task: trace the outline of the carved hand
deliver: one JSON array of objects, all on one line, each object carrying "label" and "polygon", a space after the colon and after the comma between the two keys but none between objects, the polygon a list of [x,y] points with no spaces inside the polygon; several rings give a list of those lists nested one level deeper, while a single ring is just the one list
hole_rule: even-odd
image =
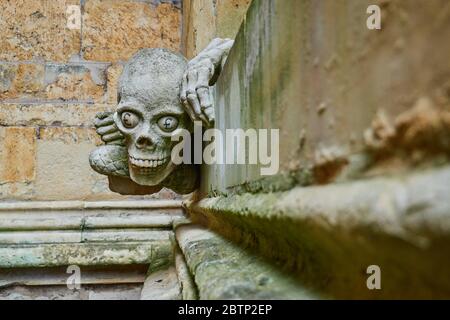
[{"label": "carved hand", "polygon": [[103,142],[108,145],[117,145],[124,146],[124,138],[122,134],[118,129],[114,122],[113,117],[113,112],[103,112],[96,114],[94,122],[96,129],[97,134],[99,134]]},{"label": "carved hand", "polygon": [[202,121],[209,127],[214,121],[214,111],[213,102],[211,97],[210,86],[214,85],[217,78],[225,62],[230,50],[233,45],[234,41],[229,39],[217,39],[212,41],[202,52],[188,63],[188,68],[183,77],[181,89],[180,98],[186,111],[194,122],[196,120]]}]

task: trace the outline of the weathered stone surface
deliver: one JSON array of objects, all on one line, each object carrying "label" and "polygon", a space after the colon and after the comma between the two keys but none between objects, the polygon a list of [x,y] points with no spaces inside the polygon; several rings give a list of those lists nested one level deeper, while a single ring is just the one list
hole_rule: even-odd
[{"label": "weathered stone surface", "polygon": [[183,33],[184,48],[185,54],[188,59],[192,59],[203,49],[207,46],[214,37],[216,28],[215,23],[215,10],[213,1],[205,0],[188,0],[183,1],[184,23]]},{"label": "weathered stone surface", "polygon": [[101,265],[146,264],[161,263],[161,261],[169,259],[171,252],[171,246],[170,242],[162,241],[152,241],[150,242],[133,242],[115,243],[112,245],[109,243],[73,243],[17,245],[0,245],[0,268],[37,267],[42,267],[72,265],[73,264],[82,266]]},{"label": "weathered stone surface", "polygon": [[44,83],[45,69],[44,65],[38,64],[10,64],[0,63],[0,99],[32,98],[38,98],[43,96]]},{"label": "weathered stone surface", "polygon": [[[59,267],[7,269],[0,269],[0,288],[13,285],[28,286],[53,286],[58,285],[66,286],[68,277],[67,266]],[[111,284],[130,283],[142,284],[145,280],[148,267],[145,265],[118,265],[109,267],[87,266],[80,268],[82,275],[80,281],[81,285],[94,284]]]},{"label": "weathered stone surface", "polygon": [[28,101],[63,100],[76,101],[103,102],[105,93],[106,82],[105,71],[106,68],[104,64],[59,64],[49,63],[45,64],[27,63],[0,63],[0,99],[5,99],[17,101]]},{"label": "weathered stone surface", "polygon": [[[204,199],[188,208],[193,221],[205,223],[208,227],[244,245],[252,246],[275,261],[281,262],[302,280],[322,292],[338,298],[449,298],[449,283],[450,257],[441,253],[450,250],[450,203],[448,199],[450,187],[450,166],[395,177],[374,179],[312,187],[298,187],[286,192],[250,194]],[[382,290],[368,290],[366,283],[368,276],[366,270],[371,265],[378,265],[382,271]]]},{"label": "weathered stone surface", "polygon": [[136,229],[128,228],[126,229],[114,229],[92,230],[87,230],[82,232],[81,237],[81,242],[117,242],[140,241],[169,241],[170,239],[170,235],[173,235],[172,231],[167,230],[149,229],[141,228],[143,229]]},{"label": "weathered stone surface", "polygon": [[[120,210],[115,210],[111,209],[102,211],[99,211],[104,213],[95,212],[86,214],[84,224],[85,228],[145,228],[154,227],[158,228],[171,226],[172,222],[180,217],[181,213],[177,210],[173,212],[166,210],[146,209],[151,211],[144,212],[145,208],[139,209],[126,208],[127,213],[124,215],[124,209]],[[133,200],[137,203],[141,201]]]},{"label": "weathered stone surface", "polygon": [[171,4],[160,4],[153,8],[149,3],[135,1],[93,0],[87,0],[85,6],[85,14],[83,28],[83,42],[82,49],[84,58],[89,60],[115,62],[121,60],[127,60],[139,49],[147,47],[161,47],[178,51],[180,47],[180,26],[181,12],[177,7]]},{"label": "weathered stone surface", "polygon": [[142,284],[115,284],[113,285],[86,285],[79,289],[71,290],[64,286],[23,286],[17,285],[5,288],[0,290],[0,300],[138,300]]},{"label": "weathered stone surface", "polygon": [[78,5],[81,3],[77,0],[65,0],[59,1],[37,0],[33,1],[21,0],[14,1],[1,1],[0,6],[0,30],[2,30],[0,37],[0,46],[2,49],[0,53],[0,60],[14,61],[23,60],[42,59],[54,61],[67,61],[72,55],[80,53],[80,30],[67,28],[67,19],[66,12],[69,5]]},{"label": "weathered stone surface", "polygon": [[181,250],[177,247],[175,251],[175,261],[176,273],[178,278],[181,294],[183,300],[198,300],[198,290],[191,275]]},{"label": "weathered stone surface", "polygon": [[[181,13],[179,1],[129,1],[64,0],[60,1],[40,0],[32,1],[18,0],[14,1],[1,1],[0,6],[0,92],[0,125],[11,127],[27,126],[26,132],[36,131],[35,142],[29,144],[27,138],[18,143],[3,139],[7,129],[1,128],[0,147],[9,142],[17,155],[17,168],[12,169],[13,162],[5,162],[7,153],[13,155],[5,149],[0,151],[0,199],[19,200],[53,199],[60,200],[72,193],[71,199],[76,199],[78,174],[82,177],[79,185],[83,185],[80,194],[81,199],[116,199],[120,197],[108,191],[108,181],[92,172],[83,155],[91,144],[92,148],[99,142],[92,134],[92,122],[96,113],[110,110],[117,104],[117,80],[121,70],[121,64],[110,64],[118,60],[123,60],[143,46],[164,46],[178,51],[179,47]],[[83,22],[84,40],[81,36],[80,28],[69,28],[70,5],[86,8]],[[56,160],[51,158],[54,150],[58,161],[62,161],[57,170],[51,170],[52,163]],[[78,155],[76,160],[64,166],[67,154]],[[156,196],[174,197],[174,193],[164,190]],[[65,157],[58,150],[58,143],[64,145]],[[82,41],[85,55],[90,61],[83,60]],[[72,181],[65,186],[68,177]],[[54,184],[43,187],[46,182]],[[38,175],[40,169],[47,170]],[[101,103],[111,103],[110,107]],[[47,145],[51,150],[45,151]]]},{"label": "weathered stone surface", "polygon": [[40,138],[37,144],[36,159],[36,176],[35,187],[38,191],[35,195],[36,199],[47,200],[57,200],[61,199],[70,200],[74,200],[78,199],[87,200],[94,198],[101,199],[110,199],[115,197],[108,189],[107,182],[99,175],[89,169],[88,157],[90,151],[96,145],[101,143],[93,129],[87,130],[84,128],[44,127],[39,130],[40,134]]},{"label": "weathered stone surface", "polygon": [[60,231],[4,231],[0,232],[0,245],[27,244],[57,243],[78,243],[82,242],[82,237],[81,230],[77,231],[66,231],[68,230]]},{"label": "weathered stone surface", "polygon": [[24,200],[28,200],[33,198],[35,193],[34,185],[28,182],[13,182],[7,183],[0,184],[0,195],[2,199],[11,199],[15,200],[18,199]]},{"label": "weathered stone surface", "polygon": [[[153,229],[136,229],[128,228],[126,229],[113,229],[91,230],[71,230],[51,231],[47,230],[43,231],[4,231],[0,232],[0,244],[33,244],[56,243],[72,243],[107,242],[111,243],[118,242],[148,241],[163,240],[169,241],[169,236],[172,231]],[[83,228],[83,226],[79,224],[79,228]],[[0,230],[3,229],[0,225]]]},{"label": "weathered stone surface", "polygon": [[[425,146],[419,153],[428,153],[433,147],[446,145],[448,156],[448,127],[420,116],[413,109],[423,98],[431,100],[437,114],[448,114],[450,103],[448,94],[450,42],[446,41],[450,36],[449,20],[445,12],[437,19],[435,14],[447,6],[446,0],[408,1],[397,3],[388,0],[383,8],[382,31],[375,31],[364,27],[368,16],[365,12],[371,1],[353,0],[341,4],[335,1],[269,1],[253,0],[242,28],[216,86],[217,127],[221,129],[233,127],[279,129],[279,152],[280,176],[285,173],[289,180],[288,184],[280,179],[259,183],[263,179],[256,165],[237,165],[225,170],[225,166],[204,166],[204,193],[216,194],[233,192],[237,186],[247,186],[255,182],[253,190],[261,190],[263,185],[269,186],[268,190],[277,190],[278,186],[323,184],[361,176],[367,168],[376,165],[380,157],[368,157],[366,152],[371,143],[365,134],[371,127],[376,114],[384,109],[387,120],[393,124],[398,120],[402,130],[408,130],[416,142]],[[405,158],[416,159],[416,152],[401,146]],[[391,147],[383,150],[382,156],[388,153],[397,153],[398,144],[389,143]],[[418,74],[422,75],[412,85],[411,80]],[[402,23],[403,16],[408,16],[409,24]],[[400,134],[400,140],[412,144]],[[425,138],[436,143],[422,143]],[[417,136],[413,131],[426,133]],[[350,176],[341,176],[350,171]],[[394,168],[393,164],[383,168]],[[439,124],[436,131],[433,124]],[[429,47],[436,48],[430,53]]]},{"label": "weathered stone surface", "polygon": [[229,38],[234,39],[244,18],[245,14],[250,3],[250,0],[220,0],[216,1],[202,0],[185,0],[183,3],[183,34],[182,38],[183,42],[183,53],[190,59],[194,57],[209,44],[211,40],[217,37],[222,38]]},{"label": "weathered stone surface", "polygon": [[149,228],[164,229],[169,229],[174,222],[182,218],[181,205],[180,200],[141,200],[132,199],[124,201],[97,201],[93,202],[75,201],[38,201],[16,202],[0,202],[0,231],[47,230],[69,230],[118,229],[135,229],[140,228],[144,230]]},{"label": "weathered stone surface", "polygon": [[90,170],[87,159],[89,152],[95,145],[101,143],[93,129],[73,127],[42,127],[38,129],[33,127],[1,127],[0,132],[0,163],[1,199],[38,199],[45,200],[52,199],[56,200],[63,199],[85,199],[98,196],[107,199],[118,198],[108,190],[107,182],[101,176]]},{"label": "weathered stone surface", "polygon": [[39,139],[48,142],[62,142],[66,144],[74,144],[80,142],[86,142],[94,144],[100,144],[101,142],[95,132],[94,128],[68,127],[40,127],[39,130]]},{"label": "weathered stone surface", "polygon": [[0,184],[23,182],[29,182],[34,181],[36,172],[36,164],[35,160],[36,150],[36,131],[34,128],[20,127],[0,127]]},{"label": "weathered stone surface", "polygon": [[262,260],[224,240],[206,229],[193,225],[179,225],[176,229],[176,236],[180,247],[185,256],[187,264],[193,276],[198,289],[200,299],[309,299],[317,297],[306,290],[295,281],[277,271]]},{"label": "weathered stone surface", "polygon": [[46,66],[46,82],[48,83],[45,89],[45,95],[48,100],[75,100],[102,102],[105,94],[106,80],[102,68],[88,67],[81,65],[54,65],[50,64]]},{"label": "weathered stone surface", "polygon": [[146,277],[141,293],[140,300],[181,300],[181,291],[176,271],[174,267],[170,265],[170,267],[153,272]]},{"label": "weathered stone surface", "polygon": [[216,36],[224,38],[235,38],[236,34],[237,34],[249,6],[252,0],[217,0],[215,6],[216,4]]},{"label": "weathered stone surface", "polygon": [[91,105],[89,104],[15,104],[10,104],[0,104],[0,125],[5,126],[39,126],[80,127],[84,126],[89,127],[93,127],[93,120],[98,112],[110,111],[114,109],[114,105],[98,104]]},{"label": "weathered stone surface", "polygon": [[108,104],[111,104],[116,105],[118,102],[118,86],[119,78],[123,70],[123,65],[119,64],[114,64],[108,68],[107,71],[107,98],[106,100]]},{"label": "weathered stone surface", "polygon": [[16,76],[17,69],[17,65],[12,64],[0,63],[0,90],[1,96],[3,99],[6,95],[4,94],[10,90],[11,90],[12,84]]}]

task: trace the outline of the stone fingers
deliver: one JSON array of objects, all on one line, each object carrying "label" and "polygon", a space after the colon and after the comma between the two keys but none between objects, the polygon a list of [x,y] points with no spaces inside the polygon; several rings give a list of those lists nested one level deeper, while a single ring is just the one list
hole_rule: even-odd
[{"label": "stone fingers", "polygon": [[102,112],[100,112],[95,115],[96,118],[100,119],[104,119],[112,115],[112,112],[106,111]]},{"label": "stone fingers", "polygon": [[114,123],[112,124],[98,127],[96,131],[98,135],[102,136],[104,135],[118,131],[118,130]]},{"label": "stone fingers", "polygon": [[103,135],[101,138],[105,143],[110,143],[110,142],[123,139],[123,138],[122,134],[118,131],[112,133]]},{"label": "stone fingers", "polygon": [[117,145],[124,146],[125,144],[125,142],[123,138],[121,139],[120,139],[108,142],[107,145]]},{"label": "stone fingers", "polygon": [[103,112],[97,114],[94,120],[94,126],[97,128],[110,125],[114,123],[113,117],[113,113],[111,112]]},{"label": "stone fingers", "polygon": [[187,100],[188,80],[188,73],[186,72],[183,77],[182,82],[180,94],[180,99],[182,103],[184,109],[188,115],[192,120],[193,122],[195,119],[195,115],[193,111],[190,106],[189,102]]},{"label": "stone fingers", "polygon": [[96,133],[101,136],[101,140],[107,144],[122,145],[124,144],[124,138],[123,136],[116,126],[114,121],[112,112],[101,112],[96,115],[94,121],[94,125],[96,128]]},{"label": "stone fingers", "polygon": [[212,106],[209,83],[211,76],[213,73],[212,66],[204,66],[199,68],[198,75],[198,79],[196,88],[196,92],[200,103],[200,107],[202,114],[206,119],[209,126],[214,120],[214,112],[211,112]]},{"label": "stone fingers", "polygon": [[183,76],[180,93],[180,99],[183,104],[185,104],[187,100],[187,94],[188,80],[188,76],[187,71]]},{"label": "stone fingers", "polygon": [[[199,73],[196,68],[190,68],[187,72],[183,78],[182,86],[181,91],[180,98],[186,111],[193,121],[200,120],[208,124],[208,120],[206,116],[202,112],[201,104],[197,92],[199,77]],[[202,74],[199,79],[203,79],[206,77]]]}]

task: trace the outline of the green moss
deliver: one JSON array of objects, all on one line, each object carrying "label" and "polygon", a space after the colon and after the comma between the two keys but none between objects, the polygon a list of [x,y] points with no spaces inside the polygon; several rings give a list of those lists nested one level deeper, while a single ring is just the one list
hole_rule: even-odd
[{"label": "green moss", "polygon": [[0,268],[35,267],[46,267],[70,265],[109,265],[132,264],[146,264],[158,266],[165,263],[170,257],[172,253],[172,247],[169,241],[155,241],[151,242],[101,243],[71,243],[49,244],[23,245],[16,245],[0,246]]},{"label": "green moss", "polygon": [[[450,257],[441,253],[450,250],[450,240],[448,236],[434,236],[430,246],[424,249],[395,235],[361,224],[348,228],[339,224],[331,226],[320,218],[316,219],[311,215],[303,215],[299,211],[297,220],[292,212],[287,216],[280,205],[281,193],[270,194],[244,194],[203,200],[199,203],[192,204],[188,209],[193,221],[201,223],[242,247],[251,248],[256,254],[260,254],[269,259],[274,266],[280,267],[286,274],[294,276],[305,285],[327,296],[342,298],[450,298],[450,279],[447,274],[450,267]],[[374,264],[380,266],[382,271],[382,290],[368,290],[366,284],[368,276],[366,272],[367,267]]]},{"label": "green moss", "polygon": [[281,273],[261,258],[254,255],[245,250],[234,245],[218,236],[213,236],[207,239],[190,241],[183,249],[186,261],[194,277],[199,293],[200,299],[305,299],[317,297],[300,285],[295,279]]}]

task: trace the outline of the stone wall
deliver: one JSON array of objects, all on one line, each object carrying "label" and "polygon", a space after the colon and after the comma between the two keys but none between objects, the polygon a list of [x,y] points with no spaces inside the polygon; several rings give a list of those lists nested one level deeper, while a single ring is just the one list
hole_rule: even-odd
[{"label": "stone wall", "polygon": [[[224,132],[228,128],[279,129],[279,175],[272,177],[261,177],[259,165],[220,165],[204,167],[203,192],[215,194],[226,193],[230,191],[285,190],[297,185],[324,184],[378,175],[398,173],[441,158],[447,159],[449,153],[448,136],[450,129],[450,66],[449,62],[450,44],[447,40],[450,36],[448,11],[441,11],[448,5],[446,0],[420,1],[303,1],[258,1],[254,0],[245,19],[245,27],[241,28],[216,87],[216,127]],[[382,11],[382,30],[369,30],[366,26],[368,5],[378,2]]]},{"label": "stone wall", "polygon": [[[118,197],[109,191],[106,177],[98,175],[89,168],[88,153],[100,142],[92,126],[92,119],[97,112],[112,109],[117,99],[116,86],[124,61],[139,49],[145,47],[165,47],[179,52],[181,40],[181,0],[123,0],[38,0],[34,1],[17,0],[0,2],[0,126],[0,199],[29,200],[56,200],[87,199],[94,200]],[[82,17],[78,26],[76,12],[78,7]]]},{"label": "stone wall", "polygon": [[[215,87],[215,126],[223,133],[228,129],[279,129],[280,172],[273,176],[261,176],[261,165],[203,165],[201,193],[186,205],[190,218],[246,249],[251,248],[258,256],[262,255],[287,274],[296,276],[302,286],[333,298],[449,298],[450,256],[441,254],[450,247],[450,205],[448,198],[450,187],[450,63],[450,44],[447,40],[450,36],[449,2],[445,0],[376,1],[368,0],[327,1],[303,0],[267,1],[253,0]],[[367,9],[372,3],[381,7],[381,30],[369,30],[366,25]],[[380,269],[381,289],[369,286],[370,268],[375,266]],[[249,146],[241,142],[239,151],[249,153]]]},{"label": "stone wall", "polygon": [[244,18],[251,0],[183,0],[183,12],[184,16],[183,23],[183,35],[182,40],[184,53],[188,58],[192,58],[208,45],[211,40],[216,37],[234,39]]}]

